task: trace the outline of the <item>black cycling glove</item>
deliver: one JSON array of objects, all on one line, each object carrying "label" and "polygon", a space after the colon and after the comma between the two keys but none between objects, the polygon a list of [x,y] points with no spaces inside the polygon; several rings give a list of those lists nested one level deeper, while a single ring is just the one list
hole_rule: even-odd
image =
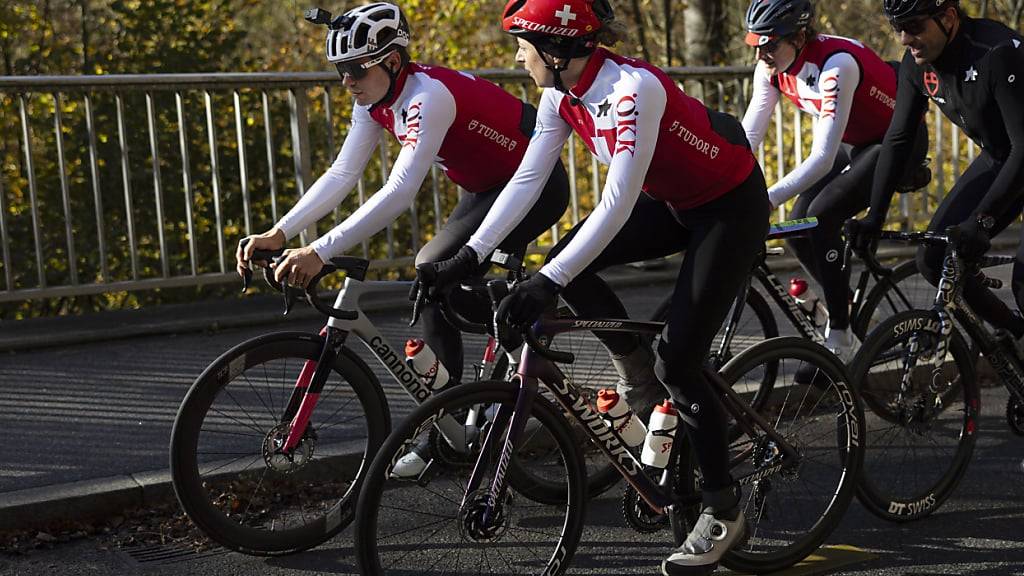
[{"label": "black cycling glove", "polygon": [[432,263],[427,263],[417,266],[417,279],[413,289],[414,294],[420,284],[427,287],[429,296],[434,297],[444,293],[480,269],[481,265],[478,256],[474,250],[468,246],[463,246],[456,255],[448,259]]},{"label": "black cycling glove", "polygon": [[544,275],[537,273],[526,281],[516,284],[509,295],[502,299],[497,311],[497,319],[516,326],[529,326],[539,318],[545,310],[554,305],[561,287]]},{"label": "black cycling glove", "polygon": [[853,237],[850,239],[854,250],[858,253],[873,253],[877,246],[877,242],[883,223],[872,218],[868,215],[864,220],[853,220],[849,228],[849,231]]},{"label": "black cycling glove", "polygon": [[990,235],[975,219],[971,219],[959,226],[960,232],[960,239],[957,248],[961,256],[970,260],[979,258],[987,252],[991,246]]}]

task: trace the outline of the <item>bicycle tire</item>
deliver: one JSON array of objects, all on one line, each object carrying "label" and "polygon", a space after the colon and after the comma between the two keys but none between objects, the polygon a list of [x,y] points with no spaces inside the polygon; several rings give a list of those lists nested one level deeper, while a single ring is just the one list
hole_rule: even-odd
[{"label": "bicycle tire", "polygon": [[[192,521],[210,538],[227,548],[251,555],[270,556],[290,554],[317,546],[343,530],[353,519],[356,497],[366,470],[365,462],[371,458],[388,433],[391,421],[382,388],[364,363],[346,348],[335,360],[331,377],[320,396],[320,401],[309,426],[310,436],[304,438],[290,463],[268,456],[268,446],[281,437],[281,413],[304,362],[318,360],[324,339],[308,333],[282,332],[261,336],[240,344],[220,356],[194,382],[178,410],[170,440],[170,463],[172,483],[179,502]],[[286,508],[295,505],[300,519],[293,527],[286,524],[297,513]],[[237,467],[245,460],[252,469]]]},{"label": "bicycle tire", "polygon": [[[530,419],[539,423],[532,435],[543,429],[558,448],[560,457],[554,460],[557,470],[551,471],[566,482],[563,517],[559,533],[541,531],[538,526],[558,530],[558,519],[552,520],[546,509],[537,512],[544,521],[523,516],[538,507],[530,503],[522,508],[515,504],[516,484],[509,478],[510,498],[497,507],[485,499],[484,488],[467,497],[465,485],[473,469],[486,475],[479,485],[489,488],[495,469],[500,469],[499,450],[491,450],[481,463],[458,468],[430,468],[416,481],[391,479],[389,472],[395,461],[445,414],[457,413],[472,406],[515,406],[520,391],[505,381],[481,381],[463,385],[430,398],[411,413],[386,440],[371,464],[360,494],[356,511],[355,548],[361,574],[430,574],[433,569],[449,574],[485,574],[493,572],[492,560],[499,563],[500,573],[561,574],[568,568],[582,533],[586,502],[584,469],[580,451],[560,410],[540,395],[535,396]],[[554,540],[553,551],[538,554],[532,552],[524,562],[508,562],[507,557],[514,554],[532,538],[545,536]],[[516,525],[492,526],[480,519],[481,506],[489,506],[492,516]],[[401,538],[406,534],[415,534],[411,539],[432,549],[421,551],[409,549],[404,538],[393,545],[388,540]],[[432,530],[418,532],[407,524],[417,522],[421,516]],[[455,516],[436,510],[431,503],[457,508]],[[517,450],[527,450],[532,438],[528,431]],[[499,547],[495,559],[487,548],[487,538]],[[503,440],[505,430],[503,426],[490,432]],[[477,447],[485,445],[488,432],[483,430]],[[513,566],[523,568],[524,572],[516,572]]]},{"label": "bicycle tire", "polygon": [[[939,337],[938,318],[931,310],[913,310],[898,314],[880,324],[865,341],[853,362],[851,372],[870,410],[865,431],[866,457],[858,487],[858,499],[876,516],[893,522],[906,522],[929,516],[951,495],[966,472],[976,440],[977,415],[980,411],[980,395],[977,385],[972,351],[960,334],[955,329],[949,341],[948,357],[939,373],[923,364],[910,373],[912,389],[900,393],[899,384],[905,373],[905,366],[899,366],[895,376],[889,374],[888,364],[903,361],[911,352],[893,353],[893,349],[915,337],[928,349]],[[899,440],[906,438],[908,446],[898,454],[899,465],[893,466],[887,456]],[[958,380],[941,390],[933,391],[931,387],[953,379]],[[917,449],[924,439],[928,442],[927,450]],[[932,413],[928,407],[943,406],[937,413]]]},{"label": "bicycle tire", "polygon": [[[723,367],[719,374],[730,385],[746,377],[756,378],[764,364],[779,363],[780,378],[790,379],[803,363],[811,363],[821,371],[814,383],[799,385],[794,381],[777,389],[758,412],[774,423],[775,430],[801,452],[797,466],[745,484],[740,504],[750,526],[749,539],[723,557],[723,564],[734,571],[762,573],[782,570],[804,559],[820,546],[838,525],[854,496],[857,476],[863,459],[863,446],[860,440],[864,415],[858,392],[851,384],[843,364],[822,346],[799,337],[779,337],[746,349]],[[766,463],[757,463],[769,450],[763,438],[733,441],[731,451],[741,451],[747,443],[753,452],[733,467],[734,475],[756,473],[758,465],[771,467]],[[820,511],[814,516],[802,512],[812,506]],[[801,478],[806,478],[801,486],[790,490]],[[833,476],[832,480],[822,480],[822,474]],[[807,517],[812,517],[813,523],[804,526]]]}]

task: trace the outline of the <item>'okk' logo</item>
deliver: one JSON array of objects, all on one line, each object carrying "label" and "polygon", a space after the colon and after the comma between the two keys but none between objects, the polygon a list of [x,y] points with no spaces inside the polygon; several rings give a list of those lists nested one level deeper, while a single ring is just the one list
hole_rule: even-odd
[{"label": "'okk' logo", "polygon": [[624,152],[634,156],[636,147],[638,110],[637,103],[637,94],[622,97],[615,106],[616,123],[613,128],[597,129],[597,137],[605,140],[612,157]]}]

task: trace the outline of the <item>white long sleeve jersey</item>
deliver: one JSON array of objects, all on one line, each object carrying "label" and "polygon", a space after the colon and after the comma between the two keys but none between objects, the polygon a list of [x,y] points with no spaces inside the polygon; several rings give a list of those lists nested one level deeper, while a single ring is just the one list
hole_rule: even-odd
[{"label": "white long sleeve jersey", "polygon": [[827,174],[833,166],[841,144],[846,143],[857,146],[881,142],[890,121],[895,104],[896,88],[896,71],[872,51],[856,40],[832,36],[820,35],[805,46],[788,70],[774,77],[769,77],[762,62],[758,62],[754,73],[752,98],[743,120],[743,125],[752,147],[756,149],[763,140],[772,113],[782,93],[804,112],[816,117],[811,153],[803,162],[769,189],[769,200],[776,206],[807,190]]},{"label": "white long sleeve jersey", "polygon": [[373,107],[354,105],[350,130],[334,163],[276,225],[290,238],[332,211],[356,185],[378,143],[382,130],[387,130],[402,143],[402,148],[384,185],[363,205],[341,223],[310,245],[323,260],[339,255],[381,230],[409,208],[433,164],[437,164],[452,181],[472,194],[495,188],[510,178],[523,157],[533,125],[532,111],[526,114],[526,105],[491,82],[454,70],[409,63],[398,76],[392,100]]},{"label": "white long sleeve jersey", "polygon": [[[708,109],[698,100],[686,95],[663,71],[641,60],[618,56],[601,48],[593,54],[572,91],[578,101],[552,88],[544,90],[538,110],[537,128],[519,168],[468,244],[480,255],[489,254],[523,219],[536,201],[570,134],[575,131],[598,160],[610,166],[601,200],[567,247],[541,269],[541,273],[564,287],[602,252],[626,222],[641,191],[680,210],[701,206],[733,189],[750,175],[756,162],[747,145],[732,143],[714,129]],[[737,121],[730,117],[738,133],[742,132]]]}]

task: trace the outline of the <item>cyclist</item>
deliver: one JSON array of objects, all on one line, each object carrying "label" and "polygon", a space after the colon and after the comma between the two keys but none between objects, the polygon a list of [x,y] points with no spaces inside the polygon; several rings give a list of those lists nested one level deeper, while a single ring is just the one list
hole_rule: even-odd
[{"label": "cyclist", "polygon": [[[788,241],[801,262],[822,287],[829,314],[825,345],[845,361],[850,359],[854,340],[849,331],[849,280],[843,269],[841,228],[844,222],[869,206],[872,179],[884,135],[891,119],[896,99],[896,71],[869,48],[853,39],[817,34],[813,25],[814,8],[809,0],[754,0],[746,12],[746,43],[757,50],[757,62],[753,79],[753,94],[742,123],[752,147],[756,149],[764,138],[768,123],[781,94],[816,119],[810,156],[768,189],[769,201],[775,207],[798,195],[790,215],[795,218],[816,217],[819,225],[806,236]],[[913,148],[906,158],[904,176],[915,176],[927,152],[927,128],[919,121]]]},{"label": "cyclist", "polygon": [[[893,120],[886,134],[875,175],[870,212],[858,225],[857,248],[869,250],[883,223],[891,197],[891,187],[910,148],[916,123],[931,100],[982,149],[980,153],[956,182],[933,216],[928,230],[941,231],[952,225],[959,225],[963,234],[960,253],[968,257],[978,257],[989,249],[991,238],[1020,216],[1024,205],[1024,50],[1021,35],[994,20],[970,18],[960,10],[957,0],[884,0],[884,11],[901,42],[907,49],[900,68],[898,96]],[[1020,339],[1024,334],[1024,320],[975,278],[966,282],[964,296],[982,318]],[[941,277],[944,248],[922,246],[917,253],[918,269],[935,286]],[[1019,246],[1013,273],[1013,289],[1018,308],[1024,301],[1024,245]]]},{"label": "cyclist", "polygon": [[[680,90],[663,71],[646,62],[618,55],[597,45],[612,45],[622,38],[622,30],[606,0],[510,0],[503,11],[503,29],[518,38],[517,58],[543,92],[538,110],[538,126],[521,165],[477,232],[460,252],[460,258],[476,263],[496,246],[531,207],[567,139],[575,131],[599,160],[610,166],[602,197],[592,213],[555,246],[540,272],[518,285],[499,307],[499,316],[521,326],[532,323],[560,295],[582,317],[627,317],[623,305],[596,273],[609,266],[686,251],[672,298],[672,306],[653,361],[634,336],[600,335],[622,373],[628,403],[641,414],[664,396],[666,387],[691,435],[702,471],[705,499],[701,515],[685,542],[661,564],[664,574],[704,572],[714,568],[723,554],[736,544],[746,531],[737,488],[729,473],[725,416],[700,370],[713,339],[767,235],[769,209],[763,176],[736,118],[709,109]],[[651,364],[663,387],[636,375],[651,372]]]},{"label": "cyclist", "polygon": [[[354,97],[351,126],[336,161],[268,232],[249,237],[251,241],[235,255],[240,274],[255,249],[276,249],[333,210],[354,187],[372,155],[382,131],[387,130],[403,144],[386,182],[367,202],[336,227],[306,247],[285,251],[284,260],[276,267],[275,275],[301,287],[319,271],[325,262],[366,240],[406,211],[436,162],[453,182],[468,192],[456,205],[443,228],[417,253],[416,264],[451,258],[476,229],[520,163],[535,125],[536,110],[493,84],[465,73],[411,62],[407,49],[411,38],[407,21],[398,6],[378,1],[355,8],[330,22],[326,43],[328,61],[335,64],[342,81]],[[504,251],[522,256],[528,243],[555,224],[568,205],[568,178],[560,161],[542,186],[540,200],[499,247]],[[456,383],[462,375],[463,359],[460,332],[448,323],[435,305],[427,304],[422,313],[424,338]],[[409,474],[417,474],[425,463],[417,451],[412,453]],[[483,275],[488,264],[478,264],[472,272]]]}]

